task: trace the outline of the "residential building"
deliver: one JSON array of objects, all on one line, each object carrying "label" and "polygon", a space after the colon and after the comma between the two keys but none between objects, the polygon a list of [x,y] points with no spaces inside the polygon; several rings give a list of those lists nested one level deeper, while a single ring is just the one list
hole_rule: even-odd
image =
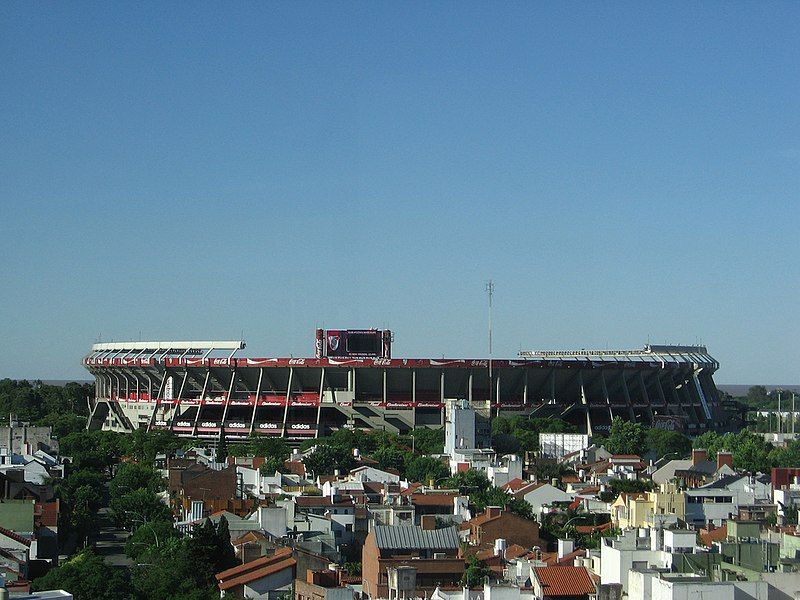
[{"label": "residential building", "polygon": [[536,598],[544,600],[587,600],[597,594],[597,583],[595,579],[585,567],[565,566],[547,566],[545,567],[531,567],[531,583]]},{"label": "residential building", "polygon": [[495,540],[505,539],[508,544],[517,544],[525,548],[546,547],[546,543],[540,537],[539,524],[535,521],[527,519],[506,511],[499,507],[488,507],[484,513],[464,523],[460,526],[470,546],[479,550],[483,550],[494,547]]},{"label": "residential building", "polygon": [[260,558],[216,574],[219,589],[227,597],[266,600],[277,600],[283,593],[291,591],[296,573],[296,561],[292,556],[292,548],[279,548],[273,555]]},{"label": "residential building", "polygon": [[341,575],[341,571],[321,570],[308,570],[305,579],[297,579],[295,582],[295,592],[294,596],[295,600],[354,600],[355,596],[354,589],[349,585],[343,583]]},{"label": "residential building", "polygon": [[[439,585],[455,585],[459,583],[465,570],[465,563],[459,552],[459,537],[455,527],[428,530],[415,526],[376,526],[367,536],[362,552],[362,569],[363,593],[371,599],[388,598],[390,583],[404,583],[408,598],[425,593],[429,595]],[[395,582],[390,582],[390,570],[394,570]]]}]

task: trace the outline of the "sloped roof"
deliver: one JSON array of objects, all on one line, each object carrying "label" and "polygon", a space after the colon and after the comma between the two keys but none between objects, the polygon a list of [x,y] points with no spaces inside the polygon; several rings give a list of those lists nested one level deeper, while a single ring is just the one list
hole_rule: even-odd
[{"label": "sloped roof", "polygon": [[234,587],[252,582],[289,568],[294,568],[297,562],[292,556],[292,548],[279,548],[272,556],[266,556],[232,568],[215,575],[220,590],[225,591]]},{"label": "sloped roof", "polygon": [[596,593],[596,587],[586,568],[570,566],[550,566],[546,567],[535,567],[533,572],[543,587],[543,596],[579,596]]},{"label": "sloped roof", "polygon": [[376,544],[379,549],[391,549],[395,550],[416,549],[441,550],[451,550],[459,548],[459,537],[455,527],[431,530],[425,530],[417,526],[376,526],[374,529]]},{"label": "sloped roof", "polygon": [[10,530],[0,526],[0,534],[5,536],[26,546],[30,546],[32,541]]},{"label": "sloped roof", "polygon": [[520,478],[515,478],[502,485],[500,489],[507,490],[516,491],[523,487],[524,487],[530,483]]},{"label": "sloped roof", "polygon": [[411,495],[411,503],[415,505],[424,506],[444,506],[453,507],[454,499],[459,495],[454,493],[450,494],[446,493],[437,493],[431,494],[415,493]]}]

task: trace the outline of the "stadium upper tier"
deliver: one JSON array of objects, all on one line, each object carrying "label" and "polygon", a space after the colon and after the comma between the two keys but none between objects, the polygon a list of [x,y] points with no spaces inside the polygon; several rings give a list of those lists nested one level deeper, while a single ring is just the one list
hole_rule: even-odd
[{"label": "stadium upper tier", "polygon": [[418,426],[441,426],[447,399],[467,399],[485,417],[507,414],[560,417],[589,432],[606,432],[614,415],[649,425],[690,431],[721,427],[724,418],[713,376],[719,365],[702,346],[647,346],[640,350],[604,351],[528,351],[512,359],[387,358],[378,356],[338,356],[259,358],[236,356],[246,345],[239,341],[97,343],[83,362],[96,379],[95,414],[90,425],[129,430],[139,427],[166,427],[180,434],[211,437],[223,434],[234,437],[258,433],[299,438],[323,435],[342,427],[382,428],[401,433]]}]

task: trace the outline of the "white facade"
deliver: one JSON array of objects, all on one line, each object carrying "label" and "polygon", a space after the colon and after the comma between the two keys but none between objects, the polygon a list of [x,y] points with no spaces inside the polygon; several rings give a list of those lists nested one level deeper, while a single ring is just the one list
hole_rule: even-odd
[{"label": "white facade", "polygon": [[704,577],[691,574],[673,575],[649,571],[642,572],[634,570],[629,573],[628,580],[628,600],[698,600],[706,598],[716,600],[769,600],[769,586],[765,581],[744,581],[710,582]]},{"label": "white facade", "polygon": [[523,464],[518,455],[505,455],[495,464],[490,465],[487,471],[487,475],[489,479],[495,487],[501,487],[512,480],[522,478],[523,472]]},{"label": "white facade", "polygon": [[354,469],[350,471],[350,479],[354,481],[361,482],[390,483],[400,483],[400,475],[389,472],[373,466],[365,465]]},{"label": "white facade", "polygon": [[677,530],[667,529],[663,531],[663,548],[666,552],[677,553],[693,553],[697,545],[697,532],[693,530]]},{"label": "white facade", "polygon": [[570,494],[548,483],[537,486],[531,491],[523,494],[522,498],[531,505],[534,514],[539,515],[548,512],[548,506],[556,502],[571,502],[574,498],[574,494]]},{"label": "white facade", "polygon": [[470,407],[468,402],[464,400],[448,400],[446,407],[445,436],[444,452],[452,457],[457,449],[471,449],[475,448],[475,411]]},{"label": "white facade", "polygon": [[634,568],[642,569],[651,568],[671,568],[672,562],[672,554],[658,550],[651,550],[651,537],[637,537],[637,530],[626,530],[618,539],[603,539],[601,546],[600,574],[602,583],[607,584],[611,583],[621,584],[624,592],[628,592],[628,573]]},{"label": "white facade", "polygon": [[560,459],[569,454],[588,448],[590,444],[590,435],[571,433],[539,433],[539,441],[540,453],[542,457]]}]

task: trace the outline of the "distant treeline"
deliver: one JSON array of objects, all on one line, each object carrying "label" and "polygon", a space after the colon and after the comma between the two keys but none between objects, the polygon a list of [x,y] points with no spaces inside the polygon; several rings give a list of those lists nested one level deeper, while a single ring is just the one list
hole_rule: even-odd
[{"label": "distant treeline", "polygon": [[64,385],[50,385],[37,381],[2,379],[0,383],[0,424],[7,424],[10,414],[20,420],[35,423],[49,424],[58,417],[68,414],[83,416],[88,416],[87,398],[94,395],[93,385],[85,383],[68,383]]}]

